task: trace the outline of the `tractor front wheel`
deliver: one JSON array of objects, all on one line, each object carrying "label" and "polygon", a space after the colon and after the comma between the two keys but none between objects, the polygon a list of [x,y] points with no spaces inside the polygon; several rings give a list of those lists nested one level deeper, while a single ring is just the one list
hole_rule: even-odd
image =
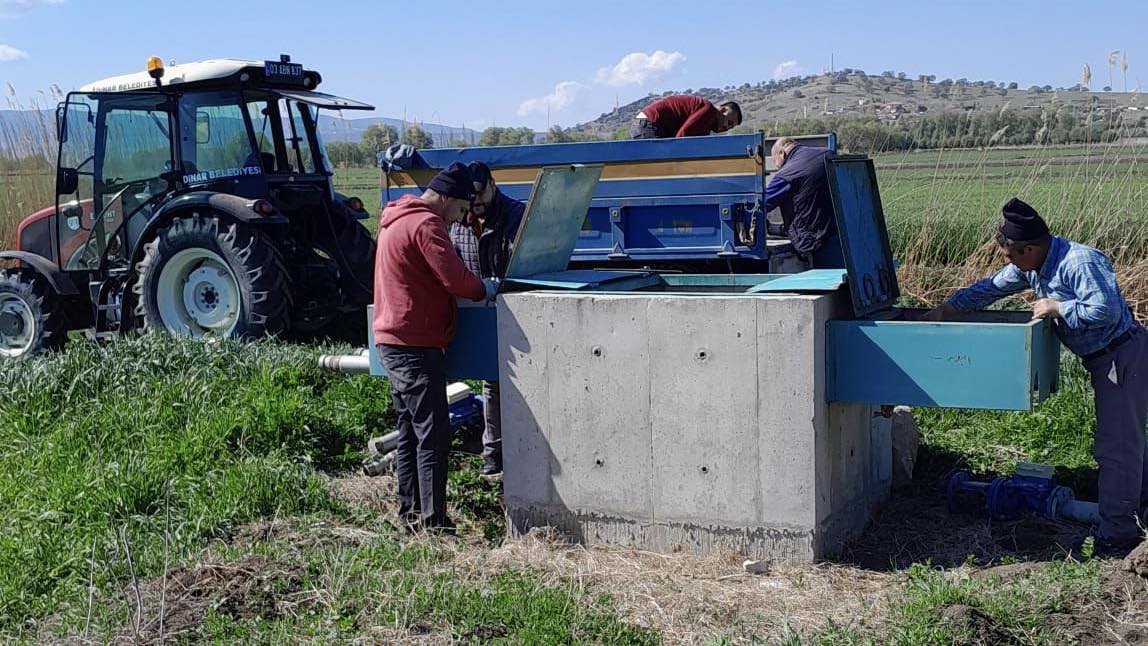
[{"label": "tractor front wheel", "polygon": [[0,270],[0,358],[15,358],[34,355],[44,351],[61,348],[66,339],[62,315],[58,306],[58,299],[46,281],[26,273]]},{"label": "tractor front wheel", "polygon": [[249,339],[281,333],[287,328],[290,305],[289,278],[278,249],[270,238],[261,230],[208,215],[194,214],[190,217],[176,219],[145,247],[144,259],[137,265],[138,281],[134,288],[137,318],[149,329],[161,329],[176,335],[198,337],[206,336]]}]

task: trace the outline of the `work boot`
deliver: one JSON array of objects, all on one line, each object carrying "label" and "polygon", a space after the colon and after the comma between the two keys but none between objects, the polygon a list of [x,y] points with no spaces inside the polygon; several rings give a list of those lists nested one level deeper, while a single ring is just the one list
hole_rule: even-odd
[{"label": "work boot", "polygon": [[480,475],[486,478],[494,478],[502,474],[502,462],[500,454],[493,454],[483,456],[483,464],[480,470]]},{"label": "work boot", "polygon": [[457,527],[453,520],[447,517],[438,520],[434,520],[427,518],[423,520],[422,528],[426,533],[439,536],[448,537],[457,535]]}]

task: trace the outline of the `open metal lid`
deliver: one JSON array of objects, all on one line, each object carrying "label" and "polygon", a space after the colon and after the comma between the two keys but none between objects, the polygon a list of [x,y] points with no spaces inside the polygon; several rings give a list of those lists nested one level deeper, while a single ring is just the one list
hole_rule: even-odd
[{"label": "open metal lid", "polygon": [[847,156],[828,156],[825,161],[828,180],[853,303],[856,316],[866,316],[892,306],[900,295],[885,219],[877,185],[873,160],[863,155]]},{"label": "open metal lid", "polygon": [[506,279],[522,279],[541,274],[549,274],[564,271],[568,265],[603,169],[603,164],[574,164],[561,166],[551,166],[540,169],[527,205],[506,272]]}]

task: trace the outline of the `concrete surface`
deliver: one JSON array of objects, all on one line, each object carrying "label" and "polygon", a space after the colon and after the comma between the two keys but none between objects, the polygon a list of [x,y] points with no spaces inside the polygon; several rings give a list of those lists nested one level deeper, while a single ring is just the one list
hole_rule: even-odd
[{"label": "concrete surface", "polygon": [[825,320],[849,310],[848,295],[707,295],[526,292],[498,297],[499,355],[501,373],[505,496],[512,535],[536,526],[552,525],[579,542],[628,545],[660,552],[734,550],[749,558],[813,560],[832,554],[844,539],[864,526],[875,506],[887,497],[891,475],[890,423],[866,406],[825,403]]}]

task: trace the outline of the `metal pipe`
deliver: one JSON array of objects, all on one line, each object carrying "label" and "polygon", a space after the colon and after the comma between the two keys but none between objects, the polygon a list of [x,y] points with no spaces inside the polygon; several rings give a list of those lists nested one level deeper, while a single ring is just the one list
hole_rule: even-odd
[{"label": "metal pipe", "polygon": [[397,448],[397,444],[399,431],[393,431],[382,436],[370,439],[370,445],[373,450],[380,454],[385,454]]},{"label": "metal pipe", "polygon": [[368,356],[364,355],[321,355],[318,362],[320,369],[351,374],[370,374],[370,361]]},{"label": "metal pipe", "polygon": [[1098,504],[1094,502],[1081,501],[1073,499],[1063,502],[1057,511],[1060,517],[1087,524],[1099,524],[1100,518]]}]

